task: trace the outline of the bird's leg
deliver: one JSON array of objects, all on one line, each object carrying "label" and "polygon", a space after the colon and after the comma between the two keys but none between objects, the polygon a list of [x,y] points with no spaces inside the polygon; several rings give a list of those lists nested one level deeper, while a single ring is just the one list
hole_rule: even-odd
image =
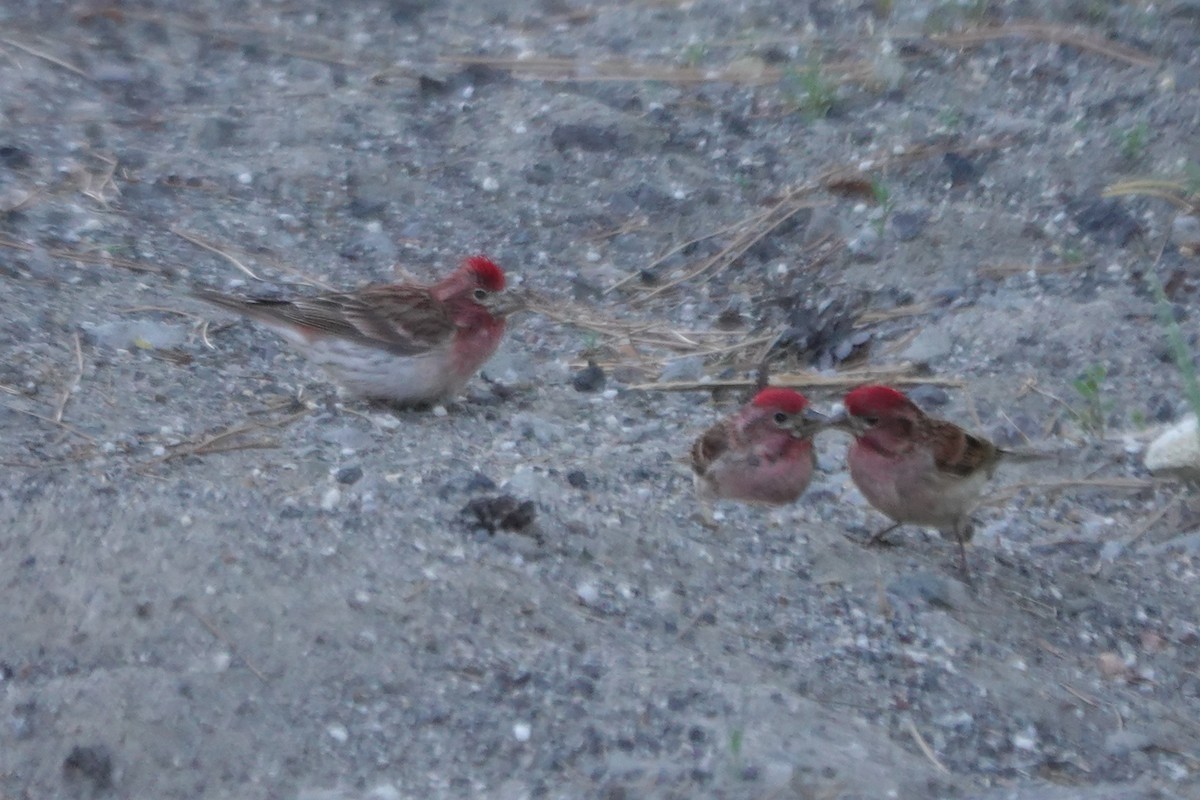
[{"label": "bird's leg", "polygon": [[706,529],[715,532],[720,529],[720,525],[714,514],[712,502],[706,499],[701,499],[697,504],[696,508],[692,515],[693,519]]},{"label": "bird's leg", "polygon": [[867,544],[869,546],[887,545],[891,543],[886,541],[886,536],[903,523],[895,522],[894,523],[879,531],[874,534],[868,539]]},{"label": "bird's leg", "polygon": [[964,581],[969,586],[973,586],[973,581],[967,558],[965,544],[973,537],[973,523],[968,519],[955,525],[954,534],[955,538],[958,544],[960,567]]}]

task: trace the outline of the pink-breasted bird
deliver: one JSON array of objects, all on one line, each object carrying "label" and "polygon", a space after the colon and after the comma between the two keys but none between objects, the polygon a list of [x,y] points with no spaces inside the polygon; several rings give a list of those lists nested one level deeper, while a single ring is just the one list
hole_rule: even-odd
[{"label": "pink-breasted bird", "polygon": [[249,317],[276,332],[355,396],[406,405],[439,402],[458,394],[470,378],[495,352],[504,334],[507,315],[523,306],[516,298],[505,294],[505,273],[488,257],[477,255],[466,258],[456,270],[435,284],[378,284],[347,292],[286,299],[243,298],[205,289],[194,290],[197,298]]},{"label": "pink-breasted bird", "polygon": [[842,429],[855,437],[846,457],[852,479],[869,503],[893,520],[894,524],[874,535],[870,541],[877,542],[902,523],[936,528],[944,537],[958,541],[965,575],[967,573],[964,543],[974,535],[971,513],[999,461],[1008,452],[948,421],[930,417],[900,391],[879,384],[856,387],[843,397],[844,411],[829,420],[830,427]]},{"label": "pink-breasted bird", "polygon": [[704,503],[719,499],[773,505],[789,504],[799,498],[810,482],[815,464],[815,457],[811,436],[824,424],[825,419],[811,410],[805,396],[793,390],[776,386],[760,390],[751,401],[732,415],[714,425],[695,441],[690,454],[697,494]]}]

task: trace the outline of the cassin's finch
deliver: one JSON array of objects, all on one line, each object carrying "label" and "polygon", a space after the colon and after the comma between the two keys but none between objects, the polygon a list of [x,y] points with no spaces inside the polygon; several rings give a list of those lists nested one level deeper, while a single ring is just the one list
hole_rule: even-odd
[{"label": "cassin's finch", "polygon": [[715,424],[693,444],[691,460],[697,492],[701,500],[707,502],[718,499],[774,505],[788,504],[799,498],[810,482],[815,462],[811,436],[825,421],[809,409],[805,396],[791,389],[770,387],[760,391],[748,404],[729,417]]},{"label": "cassin's finch", "polygon": [[242,298],[204,289],[194,291],[198,298],[249,317],[276,332],[354,395],[406,405],[443,401],[459,393],[473,374],[494,354],[505,332],[506,315],[522,307],[513,297],[504,294],[505,276],[501,268],[485,256],[470,256],[456,270],[435,285],[380,284],[345,293],[333,293],[293,299]]},{"label": "cassin's finch", "polygon": [[847,461],[853,481],[871,505],[892,519],[894,524],[871,538],[875,543],[901,523],[935,528],[945,537],[958,541],[965,571],[965,543],[974,535],[971,514],[1002,456],[1008,454],[986,439],[970,434],[953,423],[928,416],[904,394],[887,386],[869,385],[854,389],[844,397],[844,413],[830,420],[830,426],[849,432],[855,439],[848,452]]}]

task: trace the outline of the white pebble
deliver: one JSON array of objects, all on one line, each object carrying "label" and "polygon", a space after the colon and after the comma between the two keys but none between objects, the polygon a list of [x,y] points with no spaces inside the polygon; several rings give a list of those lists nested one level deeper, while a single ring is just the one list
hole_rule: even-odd
[{"label": "white pebble", "polygon": [[514,736],[518,742],[528,742],[531,736],[531,727],[528,723],[522,722],[517,722],[512,727],[512,731]]},{"label": "white pebble", "polygon": [[336,723],[327,726],[327,732],[329,736],[339,743],[343,743],[347,741],[349,736],[348,730],[343,725]]},{"label": "white pebble", "polygon": [[586,582],[578,585],[576,589],[577,596],[584,605],[594,605],[599,599],[600,595],[598,587],[594,583]]},{"label": "white pebble", "polygon": [[237,177],[238,182],[243,185],[249,185],[253,182],[253,177],[252,173],[248,172],[242,172]]},{"label": "white pebble", "polygon": [[446,409],[443,405],[440,404],[433,407],[432,412],[433,416],[438,417],[445,417],[449,414]]},{"label": "white pebble", "polygon": [[320,506],[321,510],[328,512],[333,510],[339,503],[342,495],[341,491],[336,487],[330,487],[324,494],[320,502]]},{"label": "white pebble", "polygon": [[402,800],[403,796],[398,788],[391,784],[380,784],[372,789],[368,794],[366,800]]},{"label": "white pebble", "polygon": [[[396,430],[401,426],[401,422],[396,416],[392,415],[379,414],[371,417],[372,421],[381,428],[385,430]],[[434,411],[435,415],[437,410],[435,407]]]},{"label": "white pebble", "polygon": [[497,179],[492,176],[486,176],[481,182],[481,188],[486,192],[492,193],[497,191],[500,185]]},{"label": "white pebble", "polygon": [[1014,734],[1011,741],[1015,749],[1026,751],[1032,751],[1036,749],[1037,745],[1037,738],[1036,731],[1031,727],[1024,731]]},{"label": "white pebble", "polygon": [[1144,458],[1145,466],[1152,472],[1164,470],[1191,470],[1200,471],[1200,432],[1195,415],[1189,415],[1177,423],[1167,428],[1148,446]]}]

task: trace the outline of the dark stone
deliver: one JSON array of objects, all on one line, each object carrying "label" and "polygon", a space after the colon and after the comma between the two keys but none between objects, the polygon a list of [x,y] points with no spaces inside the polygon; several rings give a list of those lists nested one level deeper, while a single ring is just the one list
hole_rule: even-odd
[{"label": "dark stone", "polygon": [[352,485],[360,480],[363,476],[363,469],[359,466],[355,465],[342,468],[338,470],[335,477],[338,482],[347,485]]},{"label": "dark stone", "polygon": [[425,97],[438,96],[445,94],[450,91],[451,87],[449,82],[438,78],[422,74],[418,79],[418,88],[421,95]]},{"label": "dark stone", "polygon": [[940,387],[932,385],[923,384],[914,387],[907,391],[909,398],[922,407],[939,407],[945,405],[949,399],[948,393]]},{"label": "dark stone", "polygon": [[606,384],[606,376],[604,370],[593,362],[589,361],[588,366],[579,371],[572,376],[571,381],[573,388],[580,392],[595,392],[603,390]]},{"label": "dark stone", "polygon": [[581,470],[573,470],[567,473],[566,478],[569,485],[578,489],[587,489],[589,483],[586,473]]},{"label": "dark stone", "polygon": [[347,192],[350,198],[349,211],[356,218],[369,218],[381,216],[387,209],[394,190],[388,184],[387,176],[373,172],[368,169],[357,169],[348,173],[346,181]]},{"label": "dark stone", "polygon": [[560,151],[572,148],[590,152],[599,152],[616,150],[621,142],[616,125],[603,126],[594,124],[576,124],[572,123],[559,125],[552,131],[550,139],[553,146]]},{"label": "dark stone", "polygon": [[891,227],[900,241],[910,241],[916,239],[924,228],[930,216],[926,209],[911,211],[898,211],[891,215]]},{"label": "dark stone", "polygon": [[239,123],[232,118],[221,116],[207,117],[199,123],[194,134],[194,142],[200,149],[209,150],[230,146],[236,144],[239,127]]},{"label": "dark stone", "polygon": [[1124,246],[1143,232],[1141,226],[1127,211],[1121,201],[1115,198],[1091,199],[1078,201],[1074,206],[1074,218],[1081,229],[1093,234],[1098,241]]},{"label": "dark stone", "polygon": [[304,510],[294,505],[287,505],[282,508],[280,512],[280,519],[297,519],[304,516]]},{"label": "dark stone", "polygon": [[470,492],[491,491],[497,488],[496,483],[486,475],[476,472],[468,479],[464,487],[466,491]]},{"label": "dark stone", "polygon": [[70,783],[90,783],[94,792],[103,792],[112,788],[112,776],[113,770],[112,757],[105,746],[75,746],[64,760],[62,769],[65,780]]},{"label": "dark stone", "polygon": [[975,183],[982,172],[973,161],[955,152],[949,152],[943,155],[943,162],[948,169],[951,181],[951,186],[956,188],[965,186]]},{"label": "dark stone", "polygon": [[530,500],[521,501],[511,495],[505,494],[496,496],[476,498],[468,502],[462,509],[462,513],[490,533],[494,533],[499,530],[523,531],[533,524],[536,516],[536,505]]},{"label": "dark stone", "polygon": [[390,7],[390,14],[392,21],[398,25],[407,25],[415,23],[420,15],[430,6],[429,0],[391,0]]},{"label": "dark stone", "polygon": [[7,168],[16,170],[28,168],[32,162],[32,158],[29,152],[12,145],[2,145],[0,148],[0,164]]},{"label": "dark stone", "polygon": [[554,178],[553,168],[550,165],[543,162],[539,162],[525,168],[522,172],[522,176],[528,183],[538,186],[544,186],[550,183]]}]

